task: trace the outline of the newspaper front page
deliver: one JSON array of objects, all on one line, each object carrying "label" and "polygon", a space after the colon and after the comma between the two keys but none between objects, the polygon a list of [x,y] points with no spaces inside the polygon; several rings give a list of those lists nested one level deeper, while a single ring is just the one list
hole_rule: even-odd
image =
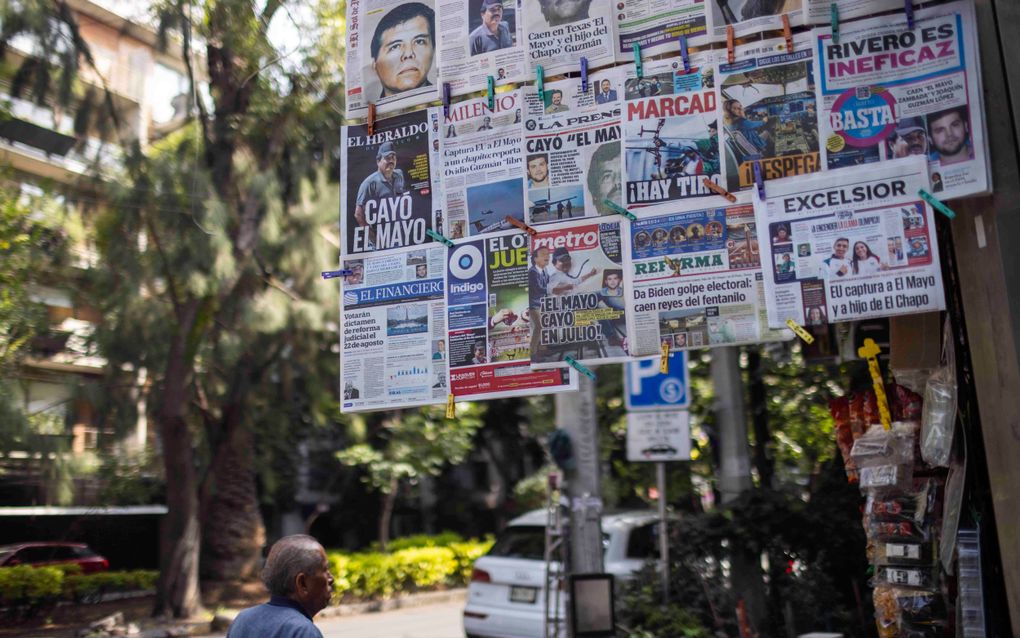
[{"label": "newspaper front page", "polygon": [[794,52],[787,51],[784,38],[777,38],[735,47],[735,64],[727,64],[725,52],[718,56],[719,113],[724,129],[725,150],[723,156],[728,190],[732,192],[749,188],[754,184],[753,161],[760,161],[763,180],[813,173],[820,170],[818,124],[814,80],[815,59],[811,33],[794,35]]},{"label": "newspaper front page", "polygon": [[439,133],[441,110],[432,108],[377,121],[373,136],[369,136],[365,125],[343,126],[341,197],[340,223],[343,255],[361,254],[432,242],[426,230],[443,233],[442,202],[439,189],[440,144]]},{"label": "newspaper front page", "polygon": [[348,119],[367,118],[369,103],[375,103],[377,116],[428,103],[438,98],[435,0],[347,0],[346,115]]},{"label": "newspaper front page", "polygon": [[760,242],[770,325],[780,329],[789,318],[804,326],[942,310],[945,306],[937,240],[932,210],[918,195],[919,189],[929,188],[926,158],[914,156],[848,172],[832,172],[769,183],[764,203],[755,196],[755,210],[758,228],[767,239]]},{"label": "newspaper front page", "polygon": [[727,27],[733,25],[735,36],[756,35],[763,31],[783,29],[781,16],[787,15],[790,24],[794,27],[804,24],[803,0],[704,0],[710,11],[711,33],[715,39],[726,39]]},{"label": "newspaper front page", "polygon": [[722,183],[717,105],[711,52],[690,55],[691,72],[686,74],[680,57],[645,63],[643,78],[636,78],[632,64],[626,82],[623,131],[624,137],[624,184],[625,206],[633,212],[643,213],[680,210],[701,207],[706,199],[717,198],[717,194],[703,184],[706,177],[717,183]]},{"label": "newspaper front page", "polygon": [[823,160],[828,169],[855,166],[910,155],[924,156],[928,159],[932,191],[940,198],[956,198],[988,192],[991,187],[973,3],[969,1],[949,3],[917,12],[915,30],[908,30],[905,17],[897,14],[849,23],[840,28],[839,44],[833,44],[830,28],[816,30],[819,61],[818,93]]},{"label": "newspaper front page", "polygon": [[805,4],[806,22],[810,24],[831,24],[832,5],[836,6],[841,26],[850,20],[874,15],[883,12],[896,10],[904,11],[904,0],[804,0]]},{"label": "newspaper front page", "polygon": [[526,111],[529,116],[538,117],[546,114],[555,115],[568,112],[577,115],[603,109],[606,105],[617,104],[623,95],[624,67],[617,66],[589,73],[589,83],[587,91],[583,91],[583,86],[580,78],[575,77],[545,83],[544,95],[540,96],[536,85],[530,84],[523,87]]},{"label": "newspaper front page", "polygon": [[532,370],[530,366],[531,317],[528,294],[529,265],[528,234],[516,231],[490,234],[483,238],[462,242],[448,252],[447,276],[448,314],[448,337],[440,355],[449,360],[450,392],[460,399],[489,399],[516,396],[531,396],[576,389],[576,373],[569,369]]},{"label": "newspaper front page", "polygon": [[453,103],[443,125],[442,160],[442,181],[446,207],[448,236],[453,239],[513,228],[507,216],[524,222],[524,165],[521,154],[523,126],[523,107],[521,90],[495,94],[495,111],[489,111],[487,97]]},{"label": "newspaper front page", "polygon": [[440,74],[444,82],[449,82],[452,96],[486,89],[489,75],[499,85],[527,81],[529,73],[525,56],[521,0],[441,0],[438,5],[439,45]]},{"label": "newspaper front page", "polygon": [[668,53],[679,54],[678,37],[687,37],[690,46],[708,43],[708,16],[705,0],[625,0],[617,3],[617,20],[618,42],[617,57],[619,61],[633,61],[633,43],[639,44],[643,56],[652,56]]},{"label": "newspaper front page", "polygon": [[343,280],[341,302],[341,411],[346,412],[392,409],[444,403],[449,392],[445,360],[436,356],[446,335],[445,274],[447,249],[441,245],[415,248],[401,248],[385,254],[343,259],[341,264],[354,272]]},{"label": "newspaper front page", "polygon": [[631,259],[634,281],[632,287],[634,316],[632,321],[631,354],[637,356],[658,353],[664,343],[674,350],[754,343],[790,339],[792,332],[769,330],[754,210],[750,203],[644,218],[632,223]]},{"label": "newspaper front page", "polygon": [[524,0],[525,34],[525,46],[532,77],[537,66],[542,66],[547,76],[580,71],[580,57],[586,57],[591,68],[615,64],[616,21],[613,1],[605,0]]},{"label": "newspaper front page", "polygon": [[527,224],[532,225],[614,213],[606,203],[607,199],[619,205],[622,201],[621,186],[620,101],[599,105],[598,110],[578,115],[570,113],[526,117],[523,149],[526,176],[525,211]]},{"label": "newspaper front page", "polygon": [[624,249],[629,243],[629,222],[618,217],[614,220],[583,220],[546,227],[530,239],[529,298],[530,319],[533,327],[531,346],[532,368],[567,367],[565,357],[569,356],[582,363],[591,364],[618,362],[628,359],[627,345],[628,317],[624,279],[627,267]]}]

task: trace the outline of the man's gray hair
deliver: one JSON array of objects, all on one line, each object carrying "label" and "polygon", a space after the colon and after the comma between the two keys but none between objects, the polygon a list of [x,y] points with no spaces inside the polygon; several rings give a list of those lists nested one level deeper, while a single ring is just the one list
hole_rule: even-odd
[{"label": "man's gray hair", "polygon": [[278,540],[271,548],[262,572],[262,579],[270,594],[276,596],[288,596],[294,593],[295,579],[300,573],[315,574],[321,567],[321,553],[322,547],[316,539],[307,535],[289,535]]}]

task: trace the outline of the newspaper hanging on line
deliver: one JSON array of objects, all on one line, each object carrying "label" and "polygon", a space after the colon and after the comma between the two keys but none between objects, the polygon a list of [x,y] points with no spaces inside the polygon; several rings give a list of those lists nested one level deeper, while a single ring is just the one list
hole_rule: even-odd
[{"label": "newspaper hanging on line", "polygon": [[812,36],[810,32],[794,35],[794,52],[788,52],[783,37],[735,47],[736,60],[734,64],[726,63],[725,53],[718,56],[719,111],[724,129],[724,164],[728,191],[748,189],[754,183],[753,162],[759,159],[763,178],[767,180],[820,171],[818,131],[814,77],[815,62]]},{"label": "newspaper hanging on line", "polygon": [[592,364],[619,362],[627,359],[628,315],[625,292],[626,256],[622,249],[629,244],[629,222],[619,217],[613,220],[584,220],[545,227],[530,239],[529,306],[532,325],[531,356],[533,369],[568,366],[565,357],[570,356],[581,363]]},{"label": "newspaper hanging on line", "polygon": [[489,111],[487,98],[472,99],[452,104],[443,126],[442,161],[442,179],[448,235],[452,239],[474,236],[493,231],[510,229],[514,226],[506,220],[507,216],[524,222],[524,165],[521,154],[523,126],[523,107],[521,90],[495,94],[495,111]]},{"label": "newspaper hanging on line", "polygon": [[623,131],[624,139],[624,186],[625,206],[633,212],[675,211],[703,206],[705,200],[719,196],[703,184],[706,177],[717,183],[722,184],[717,105],[711,52],[690,55],[691,73],[685,73],[682,60],[677,57],[644,63],[643,78],[636,78],[632,64],[626,82]]},{"label": "newspaper hanging on line", "polygon": [[528,295],[529,264],[528,235],[522,232],[501,232],[482,238],[459,243],[448,251],[447,279],[448,285],[448,337],[438,355],[449,360],[450,392],[460,399],[490,399],[514,396],[530,396],[577,389],[576,373],[569,369],[532,370],[530,366],[531,316]]},{"label": "newspaper hanging on line", "polygon": [[532,78],[537,66],[542,66],[546,76],[580,71],[580,57],[586,57],[591,68],[615,64],[616,23],[614,3],[606,0],[524,0],[523,8],[525,21],[525,48]]},{"label": "newspaper hanging on line", "polygon": [[795,27],[804,24],[803,0],[704,0],[710,11],[711,34],[716,40],[727,38],[727,26],[733,26],[735,36],[756,35],[763,31],[783,29],[782,16],[786,15],[791,26]]},{"label": "newspaper hanging on line", "polygon": [[621,201],[621,186],[620,101],[600,105],[597,111],[579,115],[571,113],[526,117],[523,150],[525,166],[525,212],[527,224],[532,225],[578,218],[614,214],[606,199],[619,205]]},{"label": "newspaper hanging on line", "polygon": [[340,222],[342,255],[362,254],[433,242],[426,232],[431,229],[443,234],[442,200],[439,188],[440,146],[439,133],[441,110],[436,107],[376,121],[374,135],[369,136],[365,125],[344,126],[341,153],[341,201]]},{"label": "newspaper hanging on line", "polygon": [[634,313],[630,343],[632,356],[658,354],[662,343],[675,350],[787,340],[794,336],[790,330],[769,330],[754,210],[750,203],[644,218],[631,224],[631,259],[634,283],[631,287]]},{"label": "newspaper hanging on line", "polygon": [[789,318],[803,326],[942,310],[945,306],[937,241],[932,210],[918,195],[919,189],[928,189],[927,163],[922,156],[899,159],[849,172],[835,172],[768,183],[765,203],[754,197],[757,226],[768,240],[761,242],[769,322],[772,327],[781,328]]},{"label": "newspaper hanging on line", "polygon": [[841,28],[847,21],[869,16],[888,11],[898,10],[902,12],[905,6],[903,0],[805,0],[805,21],[809,24],[831,24],[832,12],[832,6],[835,5]]},{"label": "newspaper hanging on line", "polygon": [[555,115],[568,112],[577,115],[598,111],[609,105],[617,104],[623,93],[624,69],[618,66],[589,73],[589,84],[587,92],[583,92],[580,78],[569,78],[545,83],[544,96],[539,96],[536,84],[528,84],[523,88],[527,114],[536,118],[546,114]]},{"label": "newspaper hanging on line", "polygon": [[377,116],[439,100],[436,37],[435,0],[347,0],[347,41],[346,77],[347,95],[346,115],[348,119],[367,117],[369,103],[375,103]]},{"label": "newspaper hanging on line", "polygon": [[403,248],[383,254],[342,260],[342,266],[353,271],[342,283],[341,314],[341,412],[390,409],[444,403],[449,392],[445,360],[436,356],[446,335],[445,273],[447,248],[438,246]]},{"label": "newspaper hanging on line", "polygon": [[830,28],[816,30],[819,61],[818,92],[823,161],[829,169],[860,165],[910,155],[924,156],[928,159],[932,191],[940,198],[954,198],[989,192],[991,188],[975,20],[973,3],[968,0],[916,11],[916,28],[910,31],[902,14],[853,22],[840,27],[839,45],[832,42]]},{"label": "newspaper hanging on line", "polygon": [[687,37],[689,45],[700,45],[709,43],[708,14],[705,0],[624,0],[617,3],[617,22],[618,42],[617,57],[619,61],[633,61],[633,43],[638,42],[643,56],[651,56],[669,53],[679,54],[678,37]]},{"label": "newspaper hanging on line", "polygon": [[499,85],[527,81],[529,73],[524,46],[521,0],[443,0],[438,6],[440,76],[450,85],[452,96],[486,89],[489,75]]}]

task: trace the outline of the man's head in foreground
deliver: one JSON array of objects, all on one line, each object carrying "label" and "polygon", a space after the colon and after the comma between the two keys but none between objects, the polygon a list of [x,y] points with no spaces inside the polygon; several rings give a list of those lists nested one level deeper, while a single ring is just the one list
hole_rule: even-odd
[{"label": "man's head in foreground", "polygon": [[328,605],[331,597],[334,581],[324,549],[313,537],[305,535],[290,535],[282,538],[272,546],[262,572],[262,580],[272,596],[288,598],[299,604],[308,616],[312,617]]}]

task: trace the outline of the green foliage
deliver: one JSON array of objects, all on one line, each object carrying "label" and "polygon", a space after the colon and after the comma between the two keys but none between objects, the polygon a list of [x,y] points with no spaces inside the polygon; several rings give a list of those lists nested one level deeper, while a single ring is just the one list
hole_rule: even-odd
[{"label": "green foliage", "polygon": [[627,638],[710,638],[712,634],[702,623],[700,619],[675,598],[673,604],[663,608],[662,603],[661,589],[651,583],[659,581],[655,573],[645,573],[649,580],[639,578],[619,603],[626,611],[620,620],[620,624],[628,629]]},{"label": "green foliage", "polygon": [[94,600],[96,596],[106,593],[148,590],[154,589],[158,578],[158,572],[146,570],[136,570],[132,571],[114,571],[89,574],[69,575],[65,578],[62,591],[65,597],[77,600]]},{"label": "green foliage", "polygon": [[53,567],[43,567],[37,568],[25,565],[11,567],[0,567],[0,600],[4,605],[11,606],[23,605],[34,606],[47,600],[54,599],[60,595],[65,574],[60,569]]},{"label": "green foliage", "polygon": [[[436,535],[418,534],[394,539],[389,542],[386,549],[390,553],[409,548],[436,547],[447,547],[455,543],[462,543],[464,539],[461,535],[455,532],[447,530]],[[375,542],[372,547],[373,551],[382,551]]]},{"label": "green foliage", "polygon": [[40,567],[22,565],[11,567],[0,567],[0,605],[14,607],[33,607],[62,598],[78,601],[86,600],[95,601],[103,593],[148,590],[154,590],[159,572],[145,570],[100,572],[91,574],[82,574],[80,566],[75,563]]},{"label": "green foliage", "polygon": [[457,564],[456,572],[453,577],[454,584],[461,586],[467,585],[470,580],[474,562],[489,551],[494,543],[494,538],[490,536],[483,541],[471,541],[459,543],[452,543],[448,547],[454,554]]}]

